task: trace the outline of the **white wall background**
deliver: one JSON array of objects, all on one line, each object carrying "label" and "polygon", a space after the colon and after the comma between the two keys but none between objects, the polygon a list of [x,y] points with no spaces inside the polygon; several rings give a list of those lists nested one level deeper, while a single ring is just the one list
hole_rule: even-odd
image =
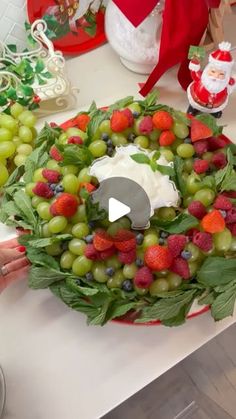
[{"label": "white wall background", "polygon": [[5,42],[9,44],[16,44],[20,48],[24,48],[25,44],[26,37],[24,29],[24,23],[27,18],[26,7],[26,0],[0,0],[0,40]]}]

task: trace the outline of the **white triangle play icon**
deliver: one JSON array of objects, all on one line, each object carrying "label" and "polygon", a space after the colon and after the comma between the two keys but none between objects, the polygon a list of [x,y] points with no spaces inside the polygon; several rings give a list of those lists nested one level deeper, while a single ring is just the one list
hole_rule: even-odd
[{"label": "white triangle play icon", "polygon": [[114,198],[109,198],[108,217],[110,222],[113,222],[130,213],[131,212],[131,208],[125,204],[118,200]]}]

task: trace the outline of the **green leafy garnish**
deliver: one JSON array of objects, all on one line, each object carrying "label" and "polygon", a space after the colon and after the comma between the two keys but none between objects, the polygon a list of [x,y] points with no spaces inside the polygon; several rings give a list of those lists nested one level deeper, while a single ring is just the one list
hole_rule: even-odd
[{"label": "green leafy garnish", "polygon": [[170,221],[166,221],[162,220],[157,216],[154,215],[150,220],[152,225],[158,227],[167,232],[171,234],[180,234],[185,232],[192,228],[196,227],[198,225],[199,221],[194,216],[186,214],[179,214],[174,220]]}]

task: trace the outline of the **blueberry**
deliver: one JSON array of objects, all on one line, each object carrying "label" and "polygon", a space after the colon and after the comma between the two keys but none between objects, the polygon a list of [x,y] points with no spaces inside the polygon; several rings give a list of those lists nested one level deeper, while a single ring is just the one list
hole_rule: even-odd
[{"label": "blueberry", "polygon": [[60,184],[56,186],[55,191],[57,193],[63,192],[64,191],[64,187]]},{"label": "blueberry", "polygon": [[64,251],[68,250],[68,242],[66,241],[62,243],[61,244],[61,249]]},{"label": "blueberry", "polygon": [[142,233],[138,233],[136,236],[136,242],[139,246],[140,245],[142,244],[144,239],[144,235]]},{"label": "blueberry", "polygon": [[85,237],[85,241],[87,244],[91,244],[93,241],[93,235],[91,234],[92,235],[88,235]]},{"label": "blueberry", "polygon": [[53,183],[49,185],[51,190],[54,191],[56,189],[57,185],[58,184]]},{"label": "blueberry", "polygon": [[96,224],[96,222],[91,220],[91,221],[88,222],[88,224],[91,229],[95,228]]},{"label": "blueberry", "polygon": [[164,231],[161,231],[160,233],[160,237],[163,238],[163,239],[168,237],[169,235],[170,234]]},{"label": "blueberry", "polygon": [[133,285],[131,280],[127,279],[123,282],[122,287],[122,289],[127,292],[129,292],[133,290]]},{"label": "blueberry", "polygon": [[134,141],[136,137],[137,136],[133,133],[130,133],[128,136],[128,141],[130,142],[134,142]]},{"label": "blueberry", "polygon": [[92,272],[87,272],[89,273],[86,273],[85,277],[87,281],[93,281],[94,278]]},{"label": "blueberry", "polygon": [[192,142],[191,139],[187,137],[187,138],[184,139],[184,143],[189,144],[193,143]]},{"label": "blueberry", "polygon": [[114,275],[115,271],[115,269],[111,267],[108,267],[105,272],[106,272],[107,275],[111,277]]},{"label": "blueberry", "polygon": [[113,147],[113,143],[111,139],[108,139],[107,142],[107,146],[109,147]]},{"label": "blueberry", "polygon": [[159,245],[161,245],[165,244],[165,239],[161,237],[160,239],[159,237]]},{"label": "blueberry", "polygon": [[75,281],[76,285],[80,286],[81,284],[81,283],[80,279],[76,279]]},{"label": "blueberry", "polygon": [[220,212],[223,218],[226,218],[227,214],[228,213],[224,210],[220,210]]},{"label": "blueberry", "polygon": [[102,133],[102,137],[101,135],[103,141],[105,141],[109,140],[109,135],[106,133]]},{"label": "blueberry", "polygon": [[137,267],[142,267],[144,264],[143,260],[141,258],[137,258],[135,262]]},{"label": "blueberry", "polygon": [[191,258],[192,254],[191,252],[187,250],[183,250],[181,253],[181,257],[186,260],[189,260]]},{"label": "blueberry", "polygon": [[139,117],[140,113],[136,111],[134,111],[132,112],[134,119],[135,117],[135,119]]},{"label": "blueberry", "polygon": [[114,151],[113,147],[108,147],[107,150],[107,155],[111,157],[112,156]]}]

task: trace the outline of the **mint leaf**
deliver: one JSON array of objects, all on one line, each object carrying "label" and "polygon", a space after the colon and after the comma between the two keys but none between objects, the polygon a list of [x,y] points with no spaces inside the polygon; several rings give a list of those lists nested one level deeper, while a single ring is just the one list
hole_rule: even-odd
[{"label": "mint leaf", "polygon": [[192,228],[197,226],[199,222],[196,218],[191,215],[185,214],[179,214],[174,220],[170,221],[166,221],[160,220],[157,216],[153,216],[150,220],[152,225],[156,226],[169,233],[174,234],[179,234],[183,233]]},{"label": "mint leaf", "polygon": [[229,174],[225,176],[224,180],[222,181],[221,188],[222,191],[236,191],[236,173],[233,169]]},{"label": "mint leaf", "polygon": [[107,320],[109,320],[123,316],[125,314],[131,310],[133,310],[137,308],[138,307],[138,303],[136,302],[128,302],[123,300],[118,300],[113,303],[112,303],[107,313]]},{"label": "mint leaf", "polygon": [[64,131],[59,127],[55,127],[53,128],[47,123],[46,122],[44,127],[37,136],[35,143],[36,147],[40,147],[43,143],[46,147],[45,149],[48,150],[56,141],[59,138],[60,134]]},{"label": "mint leaf", "polygon": [[13,198],[15,203],[20,210],[21,214],[23,215],[24,221],[25,221],[31,225],[34,230],[37,224],[37,220],[31,205],[31,199],[27,196],[25,192],[21,190],[20,190],[15,193]]},{"label": "mint leaf", "polygon": [[167,166],[161,165],[157,163],[155,163],[156,165],[156,171],[157,171],[163,174],[164,175],[166,175],[170,177],[174,177],[175,173],[174,169],[170,166]]},{"label": "mint leaf", "polygon": [[90,143],[92,140],[102,121],[109,119],[109,117],[108,113],[99,109],[98,110],[94,112],[92,117],[89,123],[88,122],[87,130],[88,140],[86,141],[86,145],[90,144]]},{"label": "mint leaf", "polygon": [[93,203],[92,200],[91,196],[89,196],[85,203],[86,207],[86,213],[88,221],[97,221],[106,219],[107,215],[106,211],[104,209],[100,209],[99,204],[100,203]]},{"label": "mint leaf", "polygon": [[206,292],[202,294],[198,300],[198,304],[201,305],[210,305],[214,302],[215,298],[215,292],[213,291],[210,292],[209,289],[206,294]]},{"label": "mint leaf", "polygon": [[137,153],[130,156],[135,162],[142,164],[148,164],[149,166],[150,162],[150,158],[146,155],[143,153]]},{"label": "mint leaf", "polygon": [[68,234],[63,234],[59,235],[53,236],[46,238],[33,238],[28,240],[28,243],[31,247],[36,248],[45,248],[45,247],[59,242],[62,241],[70,240],[72,237],[72,235]]},{"label": "mint leaf", "polygon": [[133,96],[128,96],[124,98],[115,102],[113,105],[109,106],[108,111],[110,115],[114,110],[118,110],[126,107],[132,103],[134,99]]},{"label": "mint leaf", "polygon": [[234,311],[234,307],[236,298],[236,289],[234,288],[233,292],[232,289],[226,291],[217,296],[211,306],[211,313],[213,317],[216,321],[224,319],[225,317],[232,316]]},{"label": "mint leaf", "polygon": [[181,111],[172,110],[171,115],[172,113],[172,115],[176,121],[184,124],[188,126],[192,125],[191,124],[191,119],[187,117],[186,113]]},{"label": "mint leaf", "polygon": [[47,143],[42,143],[39,147],[35,148],[32,153],[28,156],[25,163],[25,167],[24,182],[27,183],[31,182],[35,170],[39,167],[43,167],[47,161],[49,157],[46,151],[47,147]]},{"label": "mint leaf", "polygon": [[45,252],[41,250],[29,247],[27,247],[27,257],[31,263],[32,264],[34,264],[36,266],[43,266],[52,269],[52,268],[58,270],[60,269],[59,264],[56,260],[55,257],[53,257],[49,255]]},{"label": "mint leaf", "polygon": [[227,284],[232,281],[236,279],[236,259],[227,259],[223,257],[208,257],[204,262],[197,274],[197,278],[200,283],[208,287],[214,287],[220,285]]},{"label": "mint leaf", "polygon": [[87,286],[82,286],[78,285],[77,280],[79,278],[76,278],[70,277],[66,279],[66,283],[69,288],[75,292],[86,296],[91,296],[96,295],[99,291],[98,289],[89,287]]},{"label": "mint leaf", "polygon": [[30,270],[28,282],[29,287],[33,289],[43,289],[48,287],[55,282],[62,280],[66,278],[68,274],[57,270],[51,269],[48,268],[50,267],[42,267],[32,266]]},{"label": "mint leaf", "polygon": [[178,156],[175,156],[174,161],[175,180],[175,183],[177,188],[180,192],[182,196],[185,196],[186,192],[186,184],[183,177],[184,165],[184,160]]},{"label": "mint leaf", "polygon": [[90,166],[93,160],[93,157],[91,153],[87,147],[83,145],[78,147],[78,145],[68,144],[69,145],[62,146],[58,146],[58,148],[62,154],[64,158],[62,162],[60,162],[60,165],[63,166],[69,165],[73,165],[77,166],[79,170],[84,169],[82,168]]},{"label": "mint leaf", "polygon": [[4,189],[8,188],[8,187],[13,185],[20,180],[21,176],[23,175],[25,170],[23,165],[19,167],[18,166],[10,176],[4,186]]}]

